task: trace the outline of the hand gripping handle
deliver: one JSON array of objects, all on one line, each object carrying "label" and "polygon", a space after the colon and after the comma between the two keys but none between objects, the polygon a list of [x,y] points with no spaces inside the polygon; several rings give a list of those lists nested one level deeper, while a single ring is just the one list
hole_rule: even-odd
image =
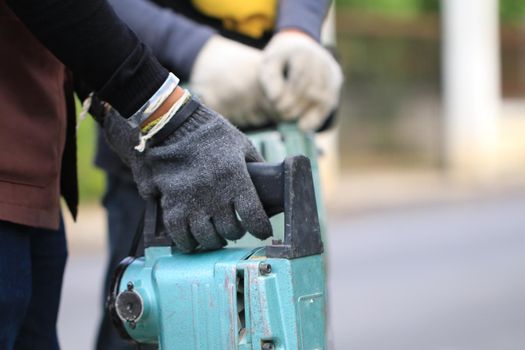
[{"label": "hand gripping handle", "polygon": [[286,258],[290,259],[319,254],[323,253],[323,246],[321,238],[319,221],[311,168],[309,159],[304,156],[286,157],[282,163],[275,165],[264,163],[248,163],[248,170],[262,203],[269,216],[284,211],[284,242],[278,241],[266,247],[266,256],[272,258]]},{"label": "hand gripping handle", "polygon": [[[266,255],[270,257],[291,259],[306,256],[320,254],[324,251],[320,233],[320,228],[310,163],[309,159],[304,156],[287,157],[282,163],[275,164],[265,163],[248,163],[247,168],[262,204],[269,217],[284,212],[285,223],[284,234],[284,241],[278,241],[271,245],[266,247]],[[144,240],[145,246],[172,245],[171,241],[162,230],[160,208],[155,200],[150,200],[147,205],[144,226]]]},{"label": "hand gripping handle", "polygon": [[250,177],[265,210],[269,217],[276,215],[284,211],[284,172],[283,163],[274,164],[268,163],[248,163],[247,167]]}]

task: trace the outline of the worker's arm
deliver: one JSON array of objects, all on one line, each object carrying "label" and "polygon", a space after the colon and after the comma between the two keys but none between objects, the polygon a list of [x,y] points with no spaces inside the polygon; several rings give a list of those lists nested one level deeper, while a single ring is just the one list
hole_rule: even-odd
[{"label": "worker's arm", "polygon": [[[336,63],[319,44],[321,28],[331,0],[280,0],[278,6],[278,14],[275,28],[276,38],[264,53],[216,35],[204,45],[197,58],[190,76],[190,85],[209,104],[229,117],[232,122],[241,127],[255,127],[282,120],[300,120],[301,127],[306,130],[312,130],[318,128],[337,104],[341,78],[341,74]],[[293,79],[300,84],[288,84],[283,74],[286,68],[292,68]],[[299,56],[303,67],[311,66],[309,71],[299,73],[297,60],[292,60],[291,56]],[[307,90],[314,90],[315,96],[307,96],[303,93]],[[292,31],[299,36],[279,35]],[[320,79],[310,79],[323,74],[329,75]],[[308,52],[298,48],[307,45]],[[305,75],[297,80],[298,73]],[[290,111],[290,105],[297,107]],[[236,74],[230,75],[231,70]]]},{"label": "worker's arm", "polygon": [[163,65],[177,72],[180,77],[187,80],[199,51],[215,32],[212,28],[197,23],[190,19],[176,13],[170,9],[161,7],[149,0],[109,0],[119,17],[136,33],[138,37],[150,47],[155,55]]},{"label": "worker's arm", "polygon": [[299,30],[309,35],[316,40],[320,42],[320,37],[322,25],[327,13],[331,0],[279,0],[278,15],[276,26],[277,32],[289,29],[294,29]]},{"label": "worker's arm", "polygon": [[179,14],[170,9],[161,7],[150,0],[108,0],[118,15],[151,49],[162,64],[176,71],[183,78],[189,78],[190,88],[210,106],[224,115],[237,126],[255,126],[267,123],[266,111],[270,109],[263,101],[261,88],[258,82],[257,72],[261,58],[261,51],[222,37],[209,27],[198,23]]},{"label": "worker's arm", "polygon": [[126,117],[141,107],[159,88],[167,78],[169,72],[162,67],[130,29],[122,23],[105,0],[6,0],[9,6],[17,16],[52,53],[77,74],[92,88],[97,91],[99,96],[110,103]]},{"label": "worker's arm", "polygon": [[191,251],[197,248],[212,249],[223,246],[226,238],[237,239],[247,231],[263,239],[271,235],[271,226],[247,171],[246,162],[263,160],[247,138],[218,114],[194,100],[178,86],[178,79],[163,68],[138,40],[130,29],[123,24],[104,0],[10,0],[9,5],[22,21],[54,54],[96,90],[100,96],[128,118],[127,122],[119,116],[105,119],[104,129],[109,142],[117,152],[131,167],[142,196],[158,198],[162,208],[164,223],[177,246],[184,251]]},{"label": "worker's arm", "polygon": [[340,67],[332,56],[319,42],[320,34],[324,18],[330,1],[326,0],[280,0],[277,31],[270,42],[264,50],[263,59],[259,76],[265,94],[277,111],[281,119],[289,121],[298,120],[300,127],[304,130],[315,130],[321,127],[329,116],[336,108],[339,102],[339,96],[343,81],[343,75]]},{"label": "worker's arm", "polygon": [[232,122],[241,127],[256,127],[273,122],[298,120],[302,129],[308,131],[318,129],[337,106],[342,82],[342,73],[334,58],[319,44],[321,28],[329,6],[330,0],[280,0],[279,5],[274,37],[263,52],[218,36],[212,37],[203,47],[196,58],[190,77],[190,85],[194,91],[198,92],[206,102],[229,117]]}]

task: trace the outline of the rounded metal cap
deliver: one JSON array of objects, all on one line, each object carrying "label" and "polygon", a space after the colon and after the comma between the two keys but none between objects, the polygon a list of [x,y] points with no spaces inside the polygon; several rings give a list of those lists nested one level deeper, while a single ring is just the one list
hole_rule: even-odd
[{"label": "rounded metal cap", "polygon": [[130,322],[134,322],[138,321],[141,317],[143,313],[144,309],[143,299],[136,291],[132,289],[127,290],[122,292],[117,296],[116,301],[116,310],[118,317],[124,321]]}]

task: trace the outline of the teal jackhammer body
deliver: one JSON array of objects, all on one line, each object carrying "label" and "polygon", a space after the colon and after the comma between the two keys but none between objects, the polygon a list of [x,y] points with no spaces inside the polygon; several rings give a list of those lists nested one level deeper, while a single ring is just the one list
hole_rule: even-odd
[{"label": "teal jackhammer body", "polygon": [[122,262],[116,272],[108,305],[111,310],[114,323],[122,336],[138,343],[158,344],[161,350],[220,350],[224,349],[251,350],[315,350],[326,349],[326,295],[323,247],[311,167],[307,156],[287,157],[283,163],[269,165],[265,163],[249,164],[249,171],[262,203],[270,216],[283,212],[281,235],[277,235],[265,246],[253,247],[230,247],[216,251],[185,254],[176,251],[160,224],[158,208],[155,202],[148,203],[144,226],[145,257],[136,258],[130,257]]}]

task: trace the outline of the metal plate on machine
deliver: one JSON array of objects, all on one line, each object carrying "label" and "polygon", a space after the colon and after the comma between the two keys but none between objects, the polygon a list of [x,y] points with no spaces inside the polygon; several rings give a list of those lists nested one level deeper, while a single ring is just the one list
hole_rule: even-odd
[{"label": "metal plate on machine", "polygon": [[325,323],[320,323],[318,319],[319,315],[324,315],[324,307],[325,301],[323,293],[317,293],[317,294],[302,296],[298,299],[299,317],[299,329],[301,337],[301,350],[324,350],[325,339],[324,336],[324,329],[319,331],[319,326]]}]

